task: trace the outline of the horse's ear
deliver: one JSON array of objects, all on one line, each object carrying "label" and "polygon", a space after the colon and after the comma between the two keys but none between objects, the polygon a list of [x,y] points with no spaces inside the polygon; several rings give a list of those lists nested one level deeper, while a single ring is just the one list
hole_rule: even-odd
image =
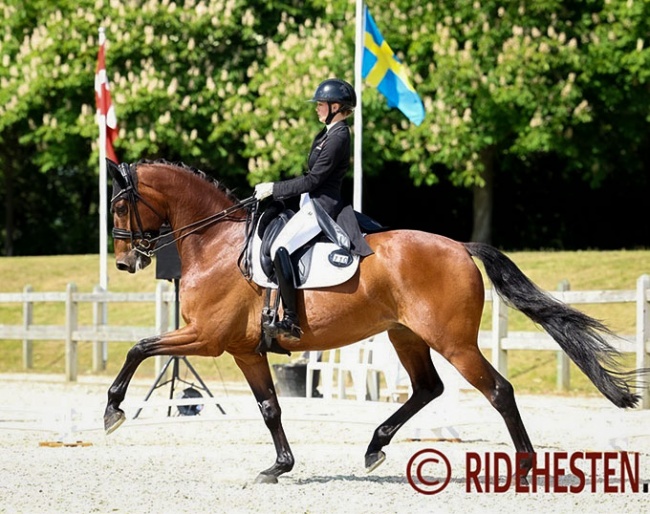
[{"label": "horse's ear", "polygon": [[124,189],[128,187],[125,178],[120,171],[118,164],[108,158],[106,158],[107,169],[109,172],[112,178],[119,185],[120,189]]}]

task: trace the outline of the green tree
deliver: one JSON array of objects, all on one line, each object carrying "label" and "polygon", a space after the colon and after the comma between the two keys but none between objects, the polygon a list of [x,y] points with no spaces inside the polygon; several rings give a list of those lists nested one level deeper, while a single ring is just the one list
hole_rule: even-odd
[{"label": "green tree", "polygon": [[[621,149],[626,149],[626,163],[633,165],[647,136],[649,107],[647,38],[650,3],[638,0],[573,2],[550,0],[535,2],[509,2],[464,0],[417,3],[399,0],[382,9],[370,7],[383,34],[411,71],[418,91],[424,100],[427,116],[420,128],[412,125],[396,110],[390,111],[374,89],[364,89],[364,173],[369,173],[392,162],[407,164],[415,184],[435,184],[443,173],[456,185],[474,189],[474,219],[473,240],[490,241],[494,180],[500,168],[525,166],[540,155],[554,154],[565,160],[567,173],[580,173],[595,186],[619,164]],[[313,124],[297,99],[308,98],[319,80],[331,74],[352,80],[354,35],[353,2],[332,2],[322,17],[290,29],[300,35],[269,46],[265,61],[258,66],[266,71],[249,85],[258,96],[249,121],[246,153],[250,158],[250,183],[301,173],[305,161],[296,158],[295,147],[306,148]]]},{"label": "green tree", "polygon": [[426,68],[418,66],[417,83],[426,97],[430,124],[417,130],[413,144],[403,158],[411,160],[411,174],[416,181],[432,182],[438,179],[431,172],[434,163],[442,163],[450,169],[453,183],[474,187],[474,228],[471,239],[489,241],[491,237],[491,216],[494,178],[499,166],[524,166],[539,154],[555,154],[564,159],[567,173],[581,173],[587,181],[596,185],[622,161],[614,157],[616,148],[628,148],[631,156],[639,155],[641,141],[647,132],[650,101],[648,86],[649,52],[643,40],[649,32],[650,3],[642,1],[570,2],[549,0],[541,2],[507,3],[488,1],[439,2],[412,9],[407,18],[422,20],[408,52],[414,63],[430,62]]},{"label": "green tree", "polygon": [[[320,80],[334,75],[353,81],[354,0],[271,1],[217,0],[29,0],[1,0],[0,4],[5,30],[0,42],[0,192],[4,200],[4,254],[48,252],[35,234],[57,232],[49,252],[96,250],[98,152],[93,87],[99,25],[105,27],[108,40],[107,66],[121,133],[115,149],[123,161],[162,157],[182,161],[213,173],[236,188],[303,173],[311,137],[319,127],[308,100]],[[502,171],[530,167],[540,156],[553,155],[567,174],[577,174],[595,187],[618,169],[637,170],[648,133],[650,53],[646,41],[650,21],[650,3],[644,0],[504,2],[471,0],[425,2],[399,1],[369,6],[383,34],[408,67],[428,113],[424,123],[416,128],[373,89],[364,89],[364,174],[383,173],[394,167],[408,168],[415,184],[433,184],[442,179],[475,191],[473,240],[490,240],[494,179]]]},{"label": "green tree", "polygon": [[[284,16],[276,29],[281,38],[267,41],[263,58],[253,64],[249,88],[253,95],[253,110],[241,107],[242,99],[232,97],[233,110],[242,114],[232,120],[233,125],[216,129],[244,131],[245,156],[249,158],[248,177],[250,184],[300,175],[305,171],[308,150],[313,136],[321,127],[314,113],[314,105],[308,102],[320,82],[326,78],[337,77],[354,83],[355,2],[350,0],[337,0],[328,2],[312,1],[313,15],[301,20],[289,15]],[[368,173],[379,169],[385,160],[395,159],[395,154],[384,150],[388,140],[397,133],[394,123],[398,118],[385,107],[385,101],[373,90],[368,90],[363,97],[363,111],[365,119],[363,169]]]},{"label": "green tree", "polygon": [[[5,253],[12,253],[15,239],[29,246],[25,232],[33,221],[17,215],[36,213],[35,204],[29,204],[21,176],[30,184],[41,180],[43,174],[50,187],[64,187],[66,199],[78,214],[68,221],[67,232],[87,233],[87,219],[97,214],[97,200],[86,202],[88,190],[96,189],[98,165],[97,133],[93,88],[99,26],[105,26],[107,41],[107,69],[120,128],[116,148],[119,159],[131,162],[142,158],[179,160],[208,171],[218,170],[218,177],[227,179],[230,185],[246,185],[242,135],[230,120],[251,110],[253,95],[247,86],[252,74],[264,72],[250,67],[262,57],[267,41],[286,37],[276,31],[283,17],[291,14],[301,21],[311,13],[296,0],[285,1],[281,6],[271,1],[246,2],[242,0],[183,1],[159,0],[114,2],[109,0],[32,0],[24,7],[22,1],[8,0],[0,4],[7,31],[0,44],[0,143],[8,150],[0,155],[6,209],[4,215]],[[67,181],[57,179],[71,174],[83,180]],[[93,237],[85,251],[95,250],[97,238]],[[47,225],[47,216],[39,221]],[[63,251],[53,246],[51,252]]]}]

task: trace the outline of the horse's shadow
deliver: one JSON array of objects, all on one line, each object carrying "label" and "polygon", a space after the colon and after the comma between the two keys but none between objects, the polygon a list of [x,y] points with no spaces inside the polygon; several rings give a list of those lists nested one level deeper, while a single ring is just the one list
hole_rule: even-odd
[{"label": "horse's shadow", "polygon": [[[331,482],[345,482],[368,483],[395,484],[408,484],[409,482],[406,475],[401,475],[383,476],[379,475],[375,476],[369,475],[340,475],[317,476],[307,477],[309,478],[294,479],[293,484],[298,485],[323,484]],[[464,477],[451,477],[450,483],[465,484],[466,480]]]},{"label": "horse's shadow", "polygon": [[322,484],[332,482],[346,482],[369,483],[407,483],[407,479],[405,475],[384,476],[378,475],[367,475],[340,474],[336,475],[317,475],[306,478],[294,479],[294,483],[297,485]]}]

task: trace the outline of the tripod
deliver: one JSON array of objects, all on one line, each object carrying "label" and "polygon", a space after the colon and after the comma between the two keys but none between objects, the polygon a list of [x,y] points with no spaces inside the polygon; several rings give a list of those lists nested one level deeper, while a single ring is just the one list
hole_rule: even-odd
[{"label": "tripod", "polygon": [[[212,399],[214,396],[185,356],[172,356],[164,365],[154,383],[143,401],[147,402],[155,390],[168,384],[171,384],[170,388],[169,399],[173,399],[177,383],[182,383],[191,387],[184,390],[184,397],[202,397],[194,388],[204,390]],[[174,314],[174,325],[177,330],[179,327],[179,279],[174,278],[175,295]],[[181,378],[179,373],[181,360],[185,364],[187,368],[193,375],[200,385],[198,386],[193,383]],[[179,412],[184,415],[197,415],[200,411],[195,404],[182,409],[179,406]],[[171,377],[167,380],[163,381],[166,373],[171,364],[172,368]],[[222,414],[226,413],[219,403],[215,404]],[[135,413],[134,420],[138,417],[143,408],[142,407]],[[172,407],[169,405],[167,415],[171,416]]]},{"label": "tripod", "polygon": [[[190,386],[183,391],[183,398],[199,398],[203,396],[195,389],[202,389],[209,397],[214,398],[212,393],[185,356],[172,356],[164,365],[146,396],[143,402],[147,402],[155,390],[170,383],[169,399],[173,400],[177,382]],[[165,251],[158,252],[156,277],[160,279],[173,280],[175,293],[174,304],[174,328],[179,329],[179,318],[180,296],[179,288],[180,280],[180,259],[174,245],[165,246]],[[180,365],[182,361],[199,384],[198,386],[180,377]],[[179,412],[183,415],[197,415],[201,410],[198,405],[178,406]],[[165,381],[164,378],[170,366],[172,367],[171,378]],[[225,415],[225,411],[220,404],[215,403],[221,413]],[[143,408],[142,407],[135,413],[134,420],[138,417]],[[162,227],[161,235],[169,231],[168,227]],[[172,407],[168,406],[167,416],[171,416]],[[161,243],[165,242],[165,238],[161,238]]]}]

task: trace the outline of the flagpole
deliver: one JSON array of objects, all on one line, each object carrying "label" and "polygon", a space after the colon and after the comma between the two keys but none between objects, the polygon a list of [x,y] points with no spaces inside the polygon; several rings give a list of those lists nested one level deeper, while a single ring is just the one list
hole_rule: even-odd
[{"label": "flagpole", "polygon": [[[106,160],[107,128],[106,119],[107,113],[98,113],[99,133],[99,285],[103,293],[108,290],[108,280],[107,253],[108,241],[107,234],[108,230],[107,225],[107,169]],[[93,367],[97,370],[105,370],[108,357],[108,345],[106,341],[99,341],[94,349],[93,358]],[[101,306],[101,319],[102,323],[106,324],[108,315],[107,304],[103,303]],[[103,45],[105,41],[105,36],[104,27],[99,27],[99,46]]]},{"label": "flagpole", "polygon": [[[108,284],[107,261],[107,180],[106,157],[106,136],[107,138],[106,114],[102,113],[98,114],[99,132],[99,233],[99,285],[106,292]],[[99,31],[99,41],[101,47],[105,39],[104,28],[100,26]]]},{"label": "flagpole", "polygon": [[356,0],[355,29],[355,55],[354,70],[355,90],[357,98],[357,107],[354,112],[354,153],[353,207],[357,211],[362,213],[362,143],[363,139],[362,134],[362,63],[364,47],[364,10],[363,0]]},{"label": "flagpole", "polygon": [[99,270],[99,285],[103,290],[107,290],[108,281],[107,264],[107,192],[106,145],[106,131],[105,116],[100,115],[100,127],[99,142],[100,146],[99,157],[99,193],[100,197],[99,214],[100,218],[99,223],[99,251],[100,255]]}]

